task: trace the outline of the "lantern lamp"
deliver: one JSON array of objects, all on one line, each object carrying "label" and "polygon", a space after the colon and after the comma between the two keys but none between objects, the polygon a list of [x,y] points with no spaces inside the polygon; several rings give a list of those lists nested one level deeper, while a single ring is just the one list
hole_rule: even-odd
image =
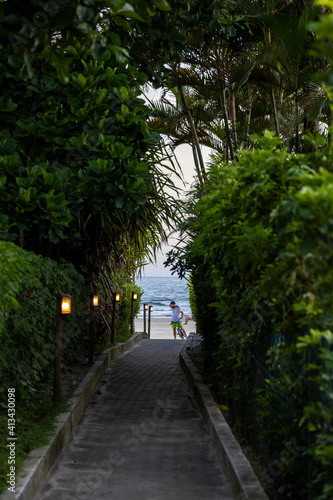
[{"label": "lantern lamp", "polygon": [[71,313],[71,296],[66,294],[62,294],[58,293],[56,301],[56,317],[55,348],[54,369],[54,385],[53,400],[55,404],[59,403],[61,399],[61,363],[62,341],[62,316]]},{"label": "lantern lamp", "polygon": [[111,343],[113,344],[115,340],[115,323],[116,309],[116,305],[120,300],[120,292],[113,292],[112,295],[112,311],[111,330]]},{"label": "lantern lamp", "polygon": [[132,292],[131,310],[131,335],[135,334],[134,333],[135,326],[134,325],[134,303],[137,299],[138,298],[138,294],[136,292]]},{"label": "lantern lamp", "polygon": [[70,314],[71,312],[71,297],[70,295],[62,294],[61,297],[61,314]]},{"label": "lantern lamp", "polygon": [[153,310],[153,306],[149,306],[148,317],[148,338],[150,339],[151,322],[151,313]]},{"label": "lantern lamp", "polygon": [[98,295],[95,295],[94,293],[93,298],[93,306],[95,306],[95,307],[99,305],[99,299]]},{"label": "lantern lamp", "polygon": [[146,316],[148,309],[148,304],[146,303],[145,302],[143,310],[144,322],[144,331],[145,335],[147,333],[146,330]]}]

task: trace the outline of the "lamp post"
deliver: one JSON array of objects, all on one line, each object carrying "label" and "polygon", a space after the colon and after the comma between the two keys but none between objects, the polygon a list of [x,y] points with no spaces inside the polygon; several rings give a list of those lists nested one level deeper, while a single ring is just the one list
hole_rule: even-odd
[{"label": "lamp post", "polygon": [[137,299],[138,296],[136,292],[132,292],[131,310],[131,335],[135,334],[134,333],[134,304]]},{"label": "lamp post", "polygon": [[64,294],[57,294],[56,307],[56,322],[55,345],[55,351],[54,374],[54,388],[53,399],[54,403],[60,402],[61,398],[61,361],[62,339],[62,316],[71,313],[71,296]]},{"label": "lamp post", "polygon": [[120,301],[120,293],[118,292],[114,292],[112,295],[112,313],[111,332],[111,343],[114,343],[115,339],[115,319],[116,307],[116,303]]},{"label": "lamp post", "polygon": [[89,347],[88,364],[92,365],[93,363],[94,342],[95,336],[95,309],[99,304],[99,299],[98,295],[94,294],[93,293],[90,297],[90,313],[89,334]]},{"label": "lamp post", "polygon": [[150,335],[151,319],[151,313],[153,310],[153,306],[149,306],[148,322],[148,337],[150,340]]},{"label": "lamp post", "polygon": [[146,331],[146,313],[148,309],[148,304],[145,303],[143,307],[144,311],[144,334],[148,333]]}]

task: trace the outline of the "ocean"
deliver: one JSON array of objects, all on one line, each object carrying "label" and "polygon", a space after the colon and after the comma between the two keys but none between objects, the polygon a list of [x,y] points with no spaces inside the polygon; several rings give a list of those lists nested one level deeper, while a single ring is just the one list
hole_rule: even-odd
[{"label": "ocean", "polygon": [[141,310],[139,317],[143,317],[143,304],[146,303],[149,305],[153,306],[153,310],[152,315],[156,317],[171,317],[171,310],[169,306],[170,302],[174,301],[181,307],[184,312],[184,317],[191,315],[189,299],[189,293],[187,289],[188,284],[186,280],[175,277],[138,277],[136,280],[136,284],[142,288],[144,292],[141,298]]}]

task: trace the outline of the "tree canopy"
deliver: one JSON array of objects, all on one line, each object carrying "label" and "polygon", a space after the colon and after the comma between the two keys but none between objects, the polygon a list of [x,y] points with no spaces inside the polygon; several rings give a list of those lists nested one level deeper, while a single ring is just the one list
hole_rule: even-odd
[{"label": "tree canopy", "polygon": [[[47,2],[42,5],[36,2],[9,1],[1,4],[0,16],[1,22],[0,41],[1,45],[0,108],[2,125],[0,133],[1,155],[1,235],[25,247],[53,258],[64,257],[75,264],[89,267],[94,260],[107,261],[112,252],[114,259],[132,255],[134,266],[145,256],[149,257],[166,237],[165,231],[177,210],[177,201],[164,190],[166,185],[174,188],[163,165],[167,152],[159,135],[147,128],[148,109],[140,97],[142,87],[149,79],[153,83],[165,79],[168,72],[167,63],[171,52],[175,58],[182,46],[183,36],[176,26],[165,33],[160,29],[170,6],[163,0],[156,2]],[[153,46],[156,57],[151,57]]]}]

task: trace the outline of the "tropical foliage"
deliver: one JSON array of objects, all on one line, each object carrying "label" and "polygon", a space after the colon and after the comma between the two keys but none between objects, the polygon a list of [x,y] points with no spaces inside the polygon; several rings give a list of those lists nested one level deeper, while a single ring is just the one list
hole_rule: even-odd
[{"label": "tropical foliage", "polygon": [[[173,76],[167,88],[173,93],[182,86],[186,100],[169,100],[164,92],[162,104],[155,103],[155,114],[160,117],[153,125],[170,136],[175,145],[185,142],[195,145],[197,154],[196,135],[201,145],[207,145],[217,153],[223,153],[226,160],[237,158],[237,150],[251,148],[250,134],[261,133],[266,129],[274,130],[291,152],[305,152],[313,147],[302,139],[309,133],[322,133],[331,123],[331,114],[327,92],[322,75],[329,69],[326,47],[322,54],[313,51],[315,22],[325,10],[322,3],[317,7],[310,1],[258,0],[254,2],[243,0],[239,2],[218,1],[208,5],[200,5],[196,2],[190,2],[187,21],[182,19],[183,29],[187,36],[187,45],[183,55],[184,61],[181,65],[175,63]],[[189,112],[195,125],[195,134],[189,126]],[[316,79],[315,73],[321,73]]]},{"label": "tropical foliage", "polygon": [[146,122],[147,111],[139,97],[139,86],[145,82],[145,76],[133,68],[115,63],[110,52],[105,52],[103,58],[95,60],[90,49],[78,43],[64,48],[64,56],[72,69],[67,86],[60,84],[51,64],[41,56],[32,57],[34,72],[32,79],[21,67],[21,61],[14,61],[10,54],[3,50],[2,77],[3,94],[2,101],[2,122],[4,127],[1,133],[2,163],[1,205],[3,217],[3,233],[7,230],[9,239],[21,238],[21,242],[27,248],[55,258],[60,255],[73,262],[89,267],[92,255],[104,262],[112,250],[117,253],[133,244],[142,252],[147,251],[147,244],[157,247],[164,234],[163,223],[167,226],[169,216],[176,206],[172,198],[164,193],[163,188],[171,183],[157,162],[162,163],[159,136],[150,134]]},{"label": "tropical foliage", "polygon": [[[2,240],[12,241],[20,247],[59,262],[65,261],[72,264],[85,279],[90,290],[102,292],[104,310],[97,313],[101,339],[109,327],[108,308],[115,290],[123,292],[135,285],[131,284],[133,272],[147,260],[153,260],[156,250],[166,238],[166,232],[178,210],[178,201],[170,193],[177,194],[168,172],[176,168],[165,165],[169,155],[159,135],[147,128],[148,109],[140,97],[141,89],[149,77],[152,82],[163,79],[169,71],[165,63],[171,50],[175,58],[184,37],[177,28],[170,28],[158,50],[158,62],[150,61],[149,52],[154,42],[155,54],[158,29],[169,10],[168,4],[162,0],[155,2],[85,2],[23,3],[14,1],[0,2],[0,89],[0,168],[0,235]],[[124,334],[128,328],[124,322],[129,308],[121,306],[117,323]],[[11,312],[15,317],[22,314],[22,309]],[[153,22],[156,32],[146,30]]]},{"label": "tropical foliage", "polygon": [[[203,336],[206,351],[205,370],[215,393],[235,424],[262,453],[274,482],[273,498],[329,500],[332,496],[332,357],[332,206],[331,199],[332,175],[332,151],[330,147],[332,98],[331,48],[332,16],[322,5],[316,10],[311,2],[237,2],[232,23],[234,31],[219,28],[220,37],[209,37],[207,33],[216,33],[215,21],[199,33],[191,31],[187,42],[198,49],[189,52],[189,66],[179,71],[200,142],[206,145],[208,136],[216,153],[212,158],[204,184],[188,198],[186,219],[180,228],[187,246],[172,251],[167,261],[180,276],[190,272],[195,297],[197,327]],[[181,141],[181,129],[170,128],[173,140]],[[158,125],[168,129],[167,111]],[[212,134],[212,123],[216,124],[222,141]],[[206,127],[207,112],[212,110],[211,119]],[[264,132],[265,127],[277,133]]]}]

